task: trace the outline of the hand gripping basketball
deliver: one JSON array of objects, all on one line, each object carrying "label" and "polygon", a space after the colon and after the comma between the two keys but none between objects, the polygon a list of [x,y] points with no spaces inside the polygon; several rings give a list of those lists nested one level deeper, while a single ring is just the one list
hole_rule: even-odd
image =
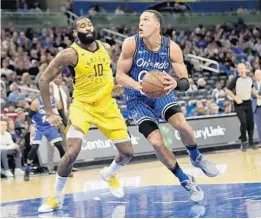
[{"label": "hand gripping basketball", "polygon": [[146,96],[154,98],[158,98],[162,97],[166,95],[177,86],[176,80],[167,74],[168,73],[157,71],[151,71],[153,72],[148,72],[144,77],[141,84],[142,86],[142,90]]}]

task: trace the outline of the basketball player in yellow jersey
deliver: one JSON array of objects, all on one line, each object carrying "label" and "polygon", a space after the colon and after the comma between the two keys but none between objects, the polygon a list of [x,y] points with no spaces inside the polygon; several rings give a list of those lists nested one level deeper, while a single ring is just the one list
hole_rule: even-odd
[{"label": "basketball player in yellow jersey", "polygon": [[119,110],[116,102],[111,95],[114,87],[113,76],[110,67],[111,62],[109,53],[110,45],[95,40],[95,35],[94,28],[90,20],[83,17],[76,19],[74,34],[77,40],[71,47],[59,52],[49,65],[41,77],[39,83],[40,90],[45,108],[48,121],[54,126],[59,126],[62,121],[60,117],[52,111],[49,95],[49,83],[59,74],[63,67],[68,66],[71,70],[74,77],[74,85],[73,102],[70,107],[69,115],[70,125],[68,128],[66,139],[67,151],[59,163],[56,178],[55,187],[53,193],[49,199],[39,207],[38,212],[49,212],[62,207],[62,192],[68,176],[71,172],[73,164],[80,152],[83,138],[88,131],[91,124],[95,124],[105,136],[113,142],[118,150],[118,153],[110,166],[105,168],[101,172],[101,176],[108,184],[113,195],[120,198],[124,195],[123,189],[118,180],[116,174],[119,170],[130,161],[133,155],[133,149],[127,131],[124,119]]}]

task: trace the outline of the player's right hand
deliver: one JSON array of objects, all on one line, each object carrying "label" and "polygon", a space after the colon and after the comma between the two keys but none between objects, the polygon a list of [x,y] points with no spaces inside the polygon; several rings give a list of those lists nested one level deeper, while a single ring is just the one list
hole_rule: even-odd
[{"label": "player's right hand", "polygon": [[47,115],[46,121],[48,121],[51,125],[55,127],[59,127],[62,123],[62,118],[58,115],[53,113],[49,115]]},{"label": "player's right hand", "polygon": [[234,99],[237,104],[242,104],[243,103],[242,99],[237,96],[236,95]]}]

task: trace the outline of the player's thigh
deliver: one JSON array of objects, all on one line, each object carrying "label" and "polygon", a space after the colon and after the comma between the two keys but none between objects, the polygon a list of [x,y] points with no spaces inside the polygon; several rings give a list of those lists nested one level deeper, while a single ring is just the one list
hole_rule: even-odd
[{"label": "player's thigh", "polygon": [[90,114],[89,114],[84,106],[81,102],[74,100],[70,107],[69,114],[69,122],[67,126],[65,131],[68,133],[68,131],[70,128],[70,126],[74,126],[73,127],[80,130],[85,134],[87,133],[90,127],[90,123],[92,122],[92,118]]},{"label": "player's thigh", "polygon": [[175,97],[172,93],[164,97],[157,99],[155,105],[155,112],[158,114],[156,115],[166,121],[170,121],[168,120],[174,115],[182,112],[181,109],[181,108],[177,102],[176,98]]},{"label": "player's thigh", "polygon": [[30,135],[30,142],[31,146],[33,144],[40,144],[44,135],[44,132],[39,130],[36,130],[34,135]]},{"label": "player's thigh", "polygon": [[95,119],[95,124],[105,136],[116,143],[120,142],[124,142],[129,140],[129,137],[125,120],[122,115],[115,100],[111,100],[113,101],[110,107],[106,112],[102,113],[98,113],[94,115]]},{"label": "player's thigh", "polygon": [[129,113],[131,117],[134,121],[136,125],[138,125],[147,120],[152,121],[153,121],[157,124],[159,123],[158,118],[154,109],[147,103],[145,99],[143,100],[139,100],[135,99],[127,102],[127,106]]},{"label": "player's thigh", "polygon": [[57,128],[53,127],[50,128],[46,131],[45,136],[47,139],[51,144],[51,145],[55,145],[53,144],[60,141],[62,141],[61,135],[60,134]]}]

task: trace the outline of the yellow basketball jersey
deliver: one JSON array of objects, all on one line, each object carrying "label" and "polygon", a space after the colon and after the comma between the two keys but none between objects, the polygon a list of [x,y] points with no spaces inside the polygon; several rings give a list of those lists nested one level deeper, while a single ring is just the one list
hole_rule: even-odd
[{"label": "yellow basketball jersey", "polygon": [[101,100],[103,97],[111,95],[112,90],[114,85],[112,71],[110,67],[111,63],[110,57],[106,49],[101,42],[97,41],[99,48],[94,52],[89,51],[81,47],[76,43],[74,43],[70,46],[75,49],[78,55],[78,62],[74,69],[74,87],[73,98],[80,101],[84,102],[91,103]]}]

